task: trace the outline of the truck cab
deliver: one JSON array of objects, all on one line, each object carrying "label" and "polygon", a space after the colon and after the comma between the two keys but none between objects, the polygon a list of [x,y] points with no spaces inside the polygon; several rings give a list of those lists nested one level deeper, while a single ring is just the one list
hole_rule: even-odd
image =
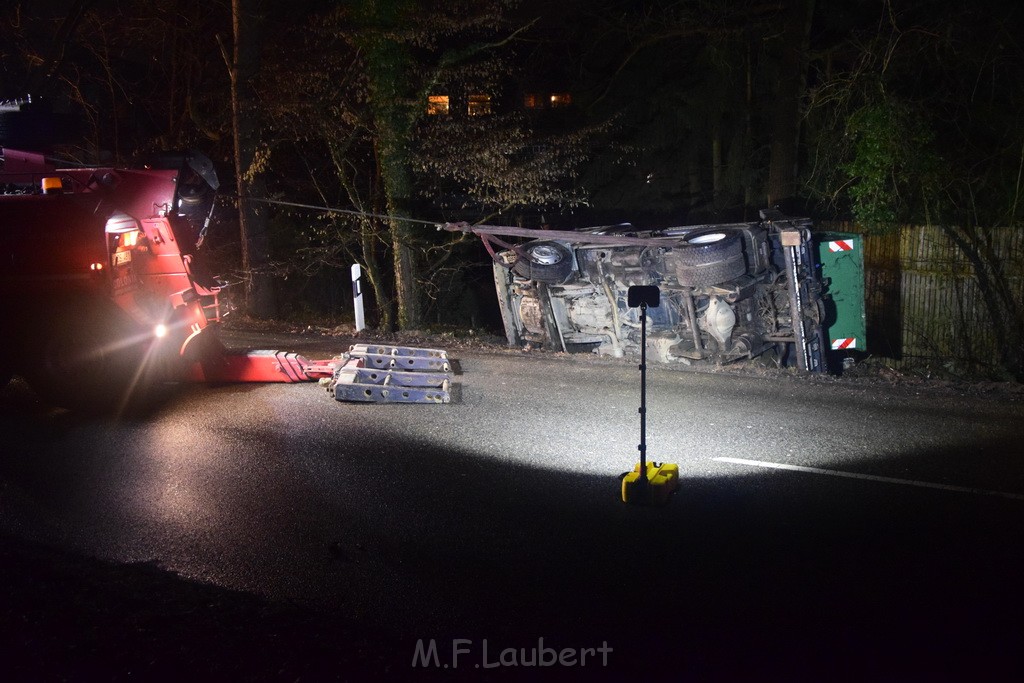
[{"label": "truck cab", "polygon": [[153,384],[155,378],[174,376],[199,349],[206,331],[220,319],[219,283],[202,275],[199,247],[203,212],[211,208],[217,181],[209,160],[197,154],[181,155],[177,169],[145,165],[135,168],[60,165],[41,153],[3,148],[0,172],[0,318],[7,351],[1,370],[6,380],[13,373],[24,376],[39,393],[54,403],[68,407],[104,409],[131,401],[133,394]]}]

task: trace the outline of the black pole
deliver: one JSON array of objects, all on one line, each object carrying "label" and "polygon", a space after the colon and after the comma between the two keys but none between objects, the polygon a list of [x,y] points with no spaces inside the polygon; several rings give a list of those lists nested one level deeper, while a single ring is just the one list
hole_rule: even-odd
[{"label": "black pole", "polygon": [[643,301],[640,306],[641,324],[641,363],[639,367],[641,374],[641,402],[639,410],[640,418],[640,443],[638,447],[640,454],[640,476],[641,486],[645,485],[647,480],[646,457],[646,345],[646,316],[647,304]]}]

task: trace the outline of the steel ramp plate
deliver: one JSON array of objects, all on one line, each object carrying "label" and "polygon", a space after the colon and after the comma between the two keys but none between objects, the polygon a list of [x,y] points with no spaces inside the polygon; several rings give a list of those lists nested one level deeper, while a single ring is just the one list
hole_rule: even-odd
[{"label": "steel ramp plate", "polygon": [[345,369],[345,376],[352,375],[352,383],[365,384],[371,384],[385,386],[414,387],[429,387],[440,386],[443,381],[451,379],[447,373],[425,372],[388,371],[364,368]]},{"label": "steel ramp plate", "polygon": [[375,344],[356,344],[350,346],[350,355],[365,355],[369,354],[378,355],[389,355],[410,356],[438,358],[447,360],[447,351],[440,349],[436,349],[417,347],[409,347]]},{"label": "steel ramp plate", "polygon": [[336,370],[332,379],[326,387],[337,401],[415,403],[450,403],[451,374],[446,352],[442,350],[360,344],[352,347],[347,355],[349,360]]},{"label": "steel ramp plate", "polygon": [[356,344],[351,346],[347,355],[352,358],[363,358],[367,367],[382,369],[419,370],[441,372],[448,373],[450,369],[446,351],[438,349],[381,345]]},{"label": "steel ramp plate", "polygon": [[361,368],[348,369],[343,367],[337,373],[329,389],[337,401],[424,403],[450,403],[450,377],[444,373],[409,373],[398,371],[380,371]]}]

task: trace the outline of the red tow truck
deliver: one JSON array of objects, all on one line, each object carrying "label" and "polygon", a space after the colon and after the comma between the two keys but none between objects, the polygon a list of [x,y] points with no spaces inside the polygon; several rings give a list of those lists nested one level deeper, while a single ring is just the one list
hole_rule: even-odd
[{"label": "red tow truck", "polygon": [[277,351],[230,351],[220,342],[216,332],[223,315],[220,295],[224,286],[205,265],[202,246],[219,183],[211,160],[198,153],[164,155],[154,163],[134,168],[60,165],[41,153],[3,148],[0,172],[0,333],[4,342],[0,363],[0,380],[4,385],[15,374],[22,376],[46,400],[60,406],[93,411],[123,408],[167,380],[229,382],[297,382],[322,379],[337,400],[448,403],[449,365],[443,350],[358,345],[327,361],[310,361],[297,354]]}]

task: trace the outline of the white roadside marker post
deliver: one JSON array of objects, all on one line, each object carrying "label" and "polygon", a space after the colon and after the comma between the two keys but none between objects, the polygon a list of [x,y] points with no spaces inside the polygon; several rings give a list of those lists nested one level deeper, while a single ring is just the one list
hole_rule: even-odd
[{"label": "white roadside marker post", "polygon": [[365,322],[363,298],[361,287],[361,266],[357,263],[352,265],[351,270],[351,275],[355,315],[355,331],[358,332],[366,328]]}]

